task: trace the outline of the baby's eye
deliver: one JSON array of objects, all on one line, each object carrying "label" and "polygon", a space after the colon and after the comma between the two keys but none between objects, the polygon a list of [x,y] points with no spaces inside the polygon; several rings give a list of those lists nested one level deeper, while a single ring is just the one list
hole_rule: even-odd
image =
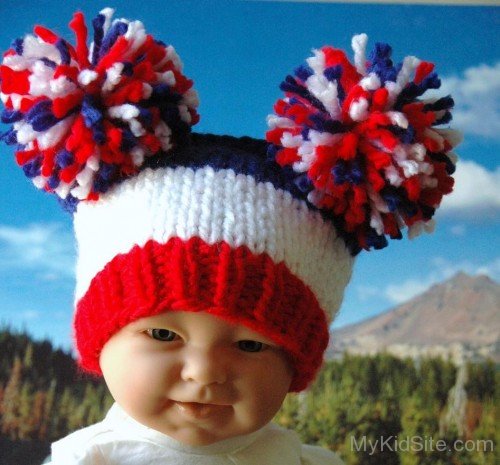
[{"label": "baby's eye", "polygon": [[154,329],[149,329],[146,331],[149,336],[156,340],[166,342],[170,342],[176,340],[178,337],[177,333],[173,331],[167,329],[157,328],[152,328]]},{"label": "baby's eye", "polygon": [[260,352],[266,349],[268,345],[261,342],[252,340],[241,340],[243,341],[238,341],[238,346],[240,350],[247,352]]}]

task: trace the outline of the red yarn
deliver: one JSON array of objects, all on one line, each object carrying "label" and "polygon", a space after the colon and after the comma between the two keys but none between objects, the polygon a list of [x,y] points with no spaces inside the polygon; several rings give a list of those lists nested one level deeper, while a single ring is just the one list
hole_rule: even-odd
[{"label": "red yarn", "polygon": [[111,336],[132,321],[167,311],[205,311],[232,323],[243,325],[269,338],[285,349],[296,370],[290,391],[300,391],[306,387],[321,366],[323,354],[328,343],[329,333],[325,314],[311,290],[282,263],[277,264],[266,254],[254,255],[245,245],[234,249],[224,242],[210,245],[195,237],[185,241],[174,237],[165,244],[149,241],[142,247],[136,246],[128,253],[115,256],[93,279],[86,294],[78,302],[74,323],[75,337],[79,355],[79,362],[83,369],[100,375],[99,358],[102,348]]}]

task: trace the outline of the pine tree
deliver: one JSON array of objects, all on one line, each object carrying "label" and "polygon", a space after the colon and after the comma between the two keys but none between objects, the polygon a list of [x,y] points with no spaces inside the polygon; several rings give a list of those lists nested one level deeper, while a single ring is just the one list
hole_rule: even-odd
[{"label": "pine tree", "polygon": [[22,363],[19,357],[15,357],[14,362],[9,379],[5,388],[1,406],[2,420],[2,434],[12,439],[18,439],[20,416],[20,401],[21,397],[20,393],[21,389],[22,371]]}]

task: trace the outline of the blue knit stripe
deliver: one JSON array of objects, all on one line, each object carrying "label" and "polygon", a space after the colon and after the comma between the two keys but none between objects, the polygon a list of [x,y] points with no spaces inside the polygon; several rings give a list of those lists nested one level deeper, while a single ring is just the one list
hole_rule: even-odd
[{"label": "blue knit stripe", "polygon": [[[178,148],[169,153],[154,157],[147,158],[142,166],[141,170],[148,168],[155,169],[167,167],[188,167],[194,170],[209,166],[216,170],[232,170],[237,174],[251,175],[259,183],[271,182],[274,187],[288,192],[296,199],[303,200],[311,210],[320,212],[323,218],[337,226],[338,221],[331,213],[320,210],[307,201],[307,195],[311,188],[309,180],[298,176],[290,166],[280,167],[268,154],[268,143],[263,140],[254,139],[249,137],[236,138],[231,136],[223,136],[207,134],[191,134],[191,143],[184,147]],[[355,239],[348,234],[341,231],[340,235],[353,255],[357,254],[360,250]],[[70,195],[64,200],[60,201],[66,210],[73,212],[76,208],[78,202]],[[99,178],[94,182],[98,183],[104,181]],[[338,232],[342,228],[336,227]],[[123,178],[120,183],[128,178]]]}]

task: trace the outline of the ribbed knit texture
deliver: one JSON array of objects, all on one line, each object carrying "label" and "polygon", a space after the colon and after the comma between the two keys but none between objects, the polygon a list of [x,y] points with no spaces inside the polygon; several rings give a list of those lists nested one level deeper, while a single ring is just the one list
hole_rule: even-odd
[{"label": "ribbed knit texture", "polygon": [[81,365],[89,371],[100,373],[99,354],[106,341],[120,328],[135,320],[167,311],[205,311],[232,323],[241,324],[271,339],[284,348],[291,358],[296,373],[290,390],[299,392],[310,382],[321,365],[323,353],[328,343],[328,326],[325,314],[311,290],[282,263],[277,264],[265,253],[255,255],[245,245],[234,249],[224,242],[209,245],[194,236],[186,242],[174,237],[163,245],[150,240],[143,247],[135,246],[129,253],[116,256],[96,275],[84,297],[78,302],[75,320],[75,334]]},{"label": "ribbed knit texture", "polygon": [[108,339],[131,321],[167,311],[207,311],[227,321],[244,325],[270,338],[286,350],[294,366],[296,375],[290,390],[297,391],[305,388],[319,368],[328,342],[328,325],[338,311],[354,260],[343,239],[338,236],[333,222],[302,198],[296,186],[288,182],[288,174],[274,163],[266,160],[262,141],[214,136],[194,136],[194,144],[157,159],[151,159],[139,174],[123,181],[101,196],[97,202],[79,202],[74,215],[74,226],[79,251],[77,271],[75,334],[81,367],[99,374],[99,353]]}]

